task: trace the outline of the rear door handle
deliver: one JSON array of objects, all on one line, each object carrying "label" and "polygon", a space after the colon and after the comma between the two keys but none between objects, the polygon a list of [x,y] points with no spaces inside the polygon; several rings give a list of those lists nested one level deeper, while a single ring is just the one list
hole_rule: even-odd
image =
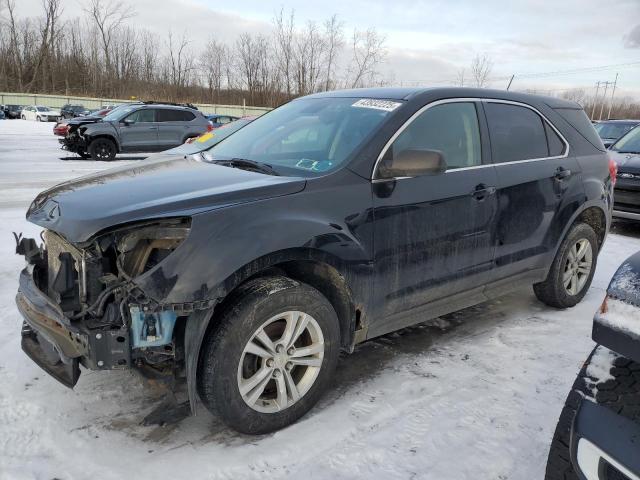
[{"label": "rear door handle", "polygon": [[488,196],[493,195],[496,191],[496,186],[488,186],[484,184],[478,184],[474,189],[471,194],[476,200],[480,201],[484,199]]},{"label": "rear door handle", "polygon": [[559,167],[556,171],[554,177],[558,180],[563,180],[571,175],[572,171],[563,167]]}]

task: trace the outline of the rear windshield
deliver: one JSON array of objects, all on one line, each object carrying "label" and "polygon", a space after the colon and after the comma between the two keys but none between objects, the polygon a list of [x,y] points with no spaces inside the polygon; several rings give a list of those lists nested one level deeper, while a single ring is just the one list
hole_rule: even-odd
[{"label": "rear windshield", "polygon": [[573,109],[559,108],[554,110],[569,123],[590,143],[599,150],[604,151],[606,150],[601,139],[590,120],[582,109]]}]

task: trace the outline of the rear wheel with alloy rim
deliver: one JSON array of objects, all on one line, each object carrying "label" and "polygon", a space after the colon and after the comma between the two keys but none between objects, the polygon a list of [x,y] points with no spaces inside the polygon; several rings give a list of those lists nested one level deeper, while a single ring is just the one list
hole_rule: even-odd
[{"label": "rear wheel with alloy rim", "polygon": [[203,341],[198,371],[198,387],[201,398],[210,411],[219,416],[226,424],[243,433],[260,434],[280,429],[294,422],[314,405],[330,383],[337,361],[339,349],[339,326],[337,316],[330,302],[319,292],[310,286],[285,277],[276,276],[253,280],[240,289],[218,319]]},{"label": "rear wheel with alloy rim", "polygon": [[534,291],[538,299],[550,306],[558,308],[567,308],[575,305],[582,300],[590,286],[596,268],[598,249],[598,239],[593,229],[585,223],[577,223],[572,226],[559,248],[545,281],[534,285]]}]

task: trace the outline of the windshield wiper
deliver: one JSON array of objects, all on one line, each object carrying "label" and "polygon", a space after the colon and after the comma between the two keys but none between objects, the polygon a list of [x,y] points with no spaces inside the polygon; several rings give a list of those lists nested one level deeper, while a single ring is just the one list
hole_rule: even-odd
[{"label": "windshield wiper", "polygon": [[252,160],[239,158],[231,158],[233,159],[217,160],[212,160],[209,162],[225,166],[236,168],[256,171],[270,175],[277,176],[279,175],[270,165]]},{"label": "windshield wiper", "polygon": [[616,152],[622,154],[640,154],[640,151],[629,151],[617,150],[613,150]]}]

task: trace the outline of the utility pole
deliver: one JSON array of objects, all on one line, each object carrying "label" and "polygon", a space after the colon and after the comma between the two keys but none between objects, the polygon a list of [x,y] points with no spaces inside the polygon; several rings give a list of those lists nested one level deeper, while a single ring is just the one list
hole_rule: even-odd
[{"label": "utility pole", "polygon": [[616,73],[615,81],[614,82],[611,97],[610,103],[608,111],[607,119],[610,119],[611,117],[611,111],[612,109],[614,96],[617,84],[618,76],[620,74]]},{"label": "utility pole", "polygon": [[602,82],[598,81],[596,84],[596,91],[594,99],[594,101],[591,114],[591,118],[592,120],[596,119],[594,117],[595,111],[598,95],[600,84]]},{"label": "utility pole", "polygon": [[606,101],[606,97],[608,88],[609,86],[614,84],[614,82],[604,81],[606,82],[601,82],[605,85],[605,89],[603,95],[603,100],[601,106],[599,117],[599,121],[600,120],[602,119],[602,115]]},{"label": "utility pole", "polygon": [[506,89],[507,91],[509,90],[512,83],[514,79],[515,75],[516,74],[513,74],[510,79]]}]

